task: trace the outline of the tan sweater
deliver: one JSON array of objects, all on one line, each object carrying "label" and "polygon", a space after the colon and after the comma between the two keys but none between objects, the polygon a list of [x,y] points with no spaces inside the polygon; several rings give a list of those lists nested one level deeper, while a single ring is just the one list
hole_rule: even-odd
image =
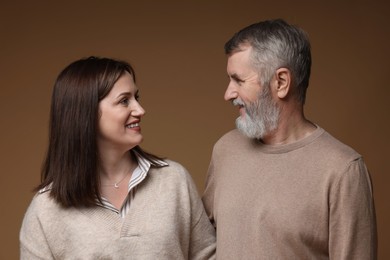
[{"label": "tan sweater", "polygon": [[88,209],[63,209],[48,196],[48,192],[36,195],[28,209],[23,222],[20,234],[21,259],[143,259],[215,259],[215,231],[206,215],[201,201],[191,178],[184,168],[175,162],[169,161],[169,166],[161,168],[151,168],[149,174],[143,182],[139,184],[127,216],[123,219],[118,215],[110,210],[98,206]]},{"label": "tan sweater", "polygon": [[203,200],[210,219],[215,222],[217,233],[217,259],[337,259],[376,259],[376,229],[374,208],[370,178],[361,156],[353,150],[338,141],[319,127],[316,131],[309,136],[295,143],[285,145],[271,146],[246,138],[236,130],[229,132],[218,141],[214,148]]}]

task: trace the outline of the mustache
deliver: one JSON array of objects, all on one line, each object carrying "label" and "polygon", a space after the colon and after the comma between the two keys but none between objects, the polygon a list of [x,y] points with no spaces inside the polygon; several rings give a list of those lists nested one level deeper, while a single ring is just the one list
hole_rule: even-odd
[{"label": "mustache", "polygon": [[237,98],[233,100],[232,103],[234,106],[241,106],[245,107],[245,104],[241,99]]}]

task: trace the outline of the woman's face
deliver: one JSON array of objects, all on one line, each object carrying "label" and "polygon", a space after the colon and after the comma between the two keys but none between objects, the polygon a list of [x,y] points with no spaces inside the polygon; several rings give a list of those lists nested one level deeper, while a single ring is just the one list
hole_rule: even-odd
[{"label": "woman's face", "polygon": [[138,101],[138,90],[133,80],[133,77],[127,72],[120,77],[106,97],[99,102],[99,112],[100,114],[98,130],[98,142],[99,152],[105,149],[116,150],[120,152],[125,152],[138,145],[142,142],[143,138],[140,125],[141,117],[146,113]]}]

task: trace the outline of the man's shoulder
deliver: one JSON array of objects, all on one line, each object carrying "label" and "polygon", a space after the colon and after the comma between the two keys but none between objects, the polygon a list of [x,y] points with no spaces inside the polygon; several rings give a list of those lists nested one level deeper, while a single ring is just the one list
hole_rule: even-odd
[{"label": "man's shoulder", "polygon": [[220,137],[215,144],[215,146],[221,146],[229,144],[233,144],[235,143],[242,142],[243,140],[247,140],[249,139],[242,134],[236,129],[232,129]]},{"label": "man's shoulder", "polygon": [[328,157],[333,157],[338,159],[350,161],[355,160],[362,157],[361,156],[355,149],[338,139],[328,132],[324,130],[324,133],[318,138],[317,145],[318,149],[322,150],[322,153]]}]

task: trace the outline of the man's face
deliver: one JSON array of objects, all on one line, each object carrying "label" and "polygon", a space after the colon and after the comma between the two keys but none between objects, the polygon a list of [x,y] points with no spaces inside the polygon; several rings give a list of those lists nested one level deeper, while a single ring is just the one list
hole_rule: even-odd
[{"label": "man's face", "polygon": [[269,86],[260,86],[258,73],[253,66],[250,60],[251,46],[241,45],[241,51],[233,52],[228,58],[227,71],[230,81],[224,96],[225,100],[232,101],[234,105],[238,106],[240,111],[240,116],[236,121],[236,126],[242,133],[251,138],[261,139],[277,127],[279,116],[279,108],[273,98]]}]

